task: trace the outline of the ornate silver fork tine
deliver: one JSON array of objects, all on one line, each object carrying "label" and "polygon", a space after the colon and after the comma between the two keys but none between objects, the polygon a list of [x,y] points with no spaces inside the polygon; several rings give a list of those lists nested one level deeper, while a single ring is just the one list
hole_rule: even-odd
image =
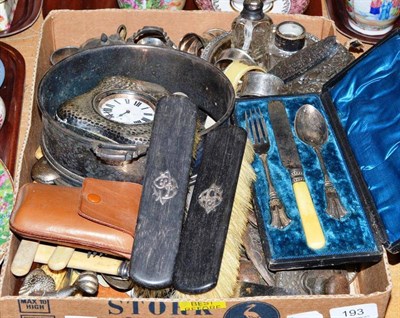
[{"label": "ornate silver fork tine", "polygon": [[270,226],[282,229],[290,224],[291,220],[287,215],[284,207],[276,191],[271,178],[268,164],[267,157],[270,146],[267,127],[261,110],[258,107],[257,112],[254,110],[245,111],[245,115],[246,129],[251,140],[252,138],[255,152],[257,153],[262,161],[266,175],[269,189],[269,205],[271,217]]}]

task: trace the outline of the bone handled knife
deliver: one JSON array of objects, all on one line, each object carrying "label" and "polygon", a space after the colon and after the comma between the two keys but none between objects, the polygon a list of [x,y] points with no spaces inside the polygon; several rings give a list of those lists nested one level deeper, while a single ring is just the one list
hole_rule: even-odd
[{"label": "bone handled knife", "polygon": [[76,249],[68,247],[62,246],[57,246],[51,256],[48,262],[48,265],[51,270],[57,271],[62,270],[67,267],[68,263],[72,256],[75,250]]},{"label": "bone handled knife", "polygon": [[268,111],[279,153],[281,161],[285,168],[289,171],[296,201],[305,235],[307,245],[312,249],[316,250],[324,247],[326,243],[325,237],[307,185],[305,180],[301,163],[286,112],[284,104],[280,101],[271,101],[268,106]]},{"label": "bone handled knife", "polygon": [[[19,277],[27,275],[29,272],[33,263],[45,264],[49,264],[49,263],[57,249],[60,251],[60,246],[56,246],[23,239],[21,242],[15,255],[11,267],[11,271],[15,276]],[[126,267],[128,261],[114,257],[102,256],[88,256],[87,252],[83,252],[74,250],[70,255],[68,262],[65,267],[85,271],[91,271],[111,275],[126,277],[128,276]]]},{"label": "bone handled knife", "polygon": [[21,241],[12,263],[11,266],[11,272],[16,276],[22,276],[27,275],[34,261],[35,255],[39,246],[39,242],[28,240],[21,240]]}]

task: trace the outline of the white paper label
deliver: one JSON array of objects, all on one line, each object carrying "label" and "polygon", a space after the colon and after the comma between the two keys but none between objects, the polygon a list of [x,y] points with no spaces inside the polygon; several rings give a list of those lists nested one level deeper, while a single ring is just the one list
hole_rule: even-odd
[{"label": "white paper label", "polygon": [[316,311],[310,311],[312,312],[307,312],[296,314],[288,315],[287,318],[323,318],[323,315],[320,313]]},{"label": "white paper label", "polygon": [[349,306],[336,308],[330,310],[330,318],[379,318],[378,316],[378,312],[377,305],[373,303],[369,304],[362,304],[353,306]]}]

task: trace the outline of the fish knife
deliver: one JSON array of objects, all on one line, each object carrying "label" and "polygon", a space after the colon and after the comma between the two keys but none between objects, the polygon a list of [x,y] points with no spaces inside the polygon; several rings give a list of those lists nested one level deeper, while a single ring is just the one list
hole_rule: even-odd
[{"label": "fish knife", "polygon": [[301,220],[302,225],[305,235],[307,245],[312,249],[317,250],[323,248],[326,243],[325,237],[307,185],[304,176],[302,166],[290,126],[289,120],[287,116],[284,104],[280,101],[271,101],[268,106],[268,111],[279,153],[281,161],[285,168],[289,171],[295,197]]}]

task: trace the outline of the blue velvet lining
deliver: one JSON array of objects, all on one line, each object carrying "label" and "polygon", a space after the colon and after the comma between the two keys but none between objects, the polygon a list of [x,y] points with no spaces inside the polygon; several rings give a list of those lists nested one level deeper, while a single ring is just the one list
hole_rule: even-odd
[{"label": "blue velvet lining", "polygon": [[376,47],[358,63],[347,72],[343,79],[331,89],[330,95],[337,109],[338,116],[346,133],[351,146],[383,223],[390,243],[400,241],[400,35],[398,34]]},{"label": "blue velvet lining", "polygon": [[[283,230],[276,229],[270,226],[270,217],[268,203],[268,187],[264,170],[260,159],[256,156],[253,166],[258,176],[254,186],[255,198],[262,221],[261,227],[264,231],[269,262],[271,267],[279,268],[279,264],[288,264],[293,268],[300,267],[306,260],[306,264],[338,264],[357,259],[358,256],[364,255],[379,254],[379,249],[364,210],[352,181],[337,141],[332,132],[331,123],[327,120],[330,132],[327,143],[322,147],[322,154],[331,179],[345,207],[349,212],[342,220],[338,221],[329,216],[325,211],[326,205],[324,191],[323,175],[316,155],[312,148],[301,141],[295,134],[293,125],[296,112],[302,105],[308,103],[314,105],[327,118],[319,96],[312,94],[307,95],[271,97],[237,100],[235,110],[235,119],[237,124],[245,128],[244,112],[249,109],[260,108],[267,122],[271,143],[271,147],[268,155],[271,174],[276,189],[285,205],[287,213],[292,220],[291,224]],[[282,166],[268,116],[268,101],[279,99],[285,104],[294,137],[302,163],[306,180],[326,237],[327,243],[323,249],[317,250],[310,249],[306,244],[288,171]]]}]

